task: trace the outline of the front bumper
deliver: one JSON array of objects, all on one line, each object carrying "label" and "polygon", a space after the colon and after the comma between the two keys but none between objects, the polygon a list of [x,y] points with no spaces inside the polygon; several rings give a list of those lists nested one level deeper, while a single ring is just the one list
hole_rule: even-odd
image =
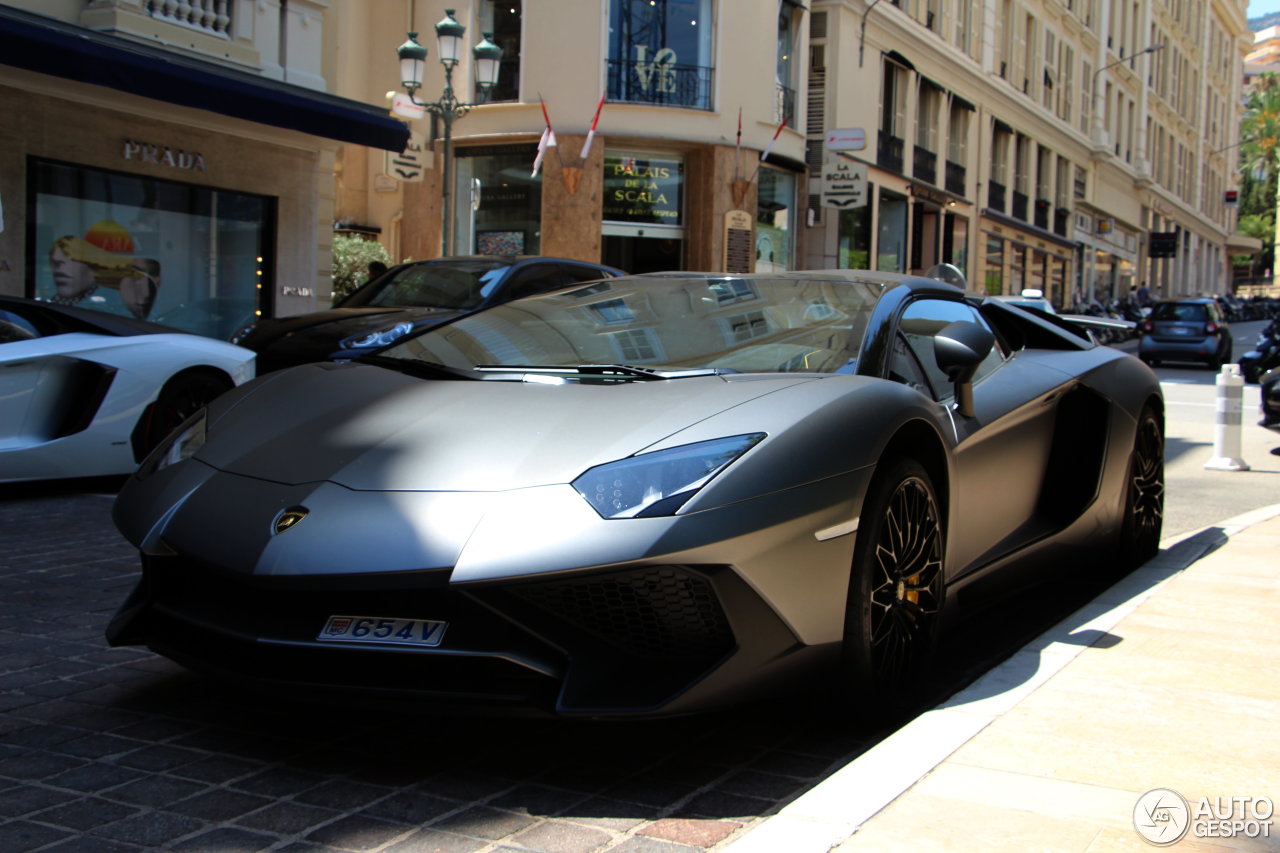
[{"label": "front bumper", "polygon": [[[723,566],[640,566],[509,584],[450,588],[440,572],[413,573],[381,589],[360,577],[264,579],[227,574],[187,559],[147,557],[141,582],[107,630],[112,645],[143,644],[189,668],[220,676],[285,686],[384,694],[553,712],[562,715],[660,715],[725,705],[757,692],[757,674],[799,673],[819,655],[803,649],[783,623],[733,571]],[[319,641],[320,628],[336,613],[441,620],[450,624],[440,649]]]},{"label": "front bumper", "polygon": [[[531,495],[465,496],[351,491],[330,483],[288,486],[222,473],[196,463],[180,465],[152,499],[174,490],[173,505],[155,522],[145,523],[136,482],[123,492],[115,512],[120,527],[143,551],[143,578],[107,630],[113,645],[144,645],[193,669],[265,684],[401,695],[501,708],[534,708],[565,716],[662,716],[722,707],[805,680],[835,660],[839,650],[853,536],[820,540],[813,534],[854,516],[865,471],[722,508],[677,517],[601,520],[569,486],[531,489]],[[439,648],[340,642],[317,639],[333,615],[445,621],[450,624]],[[278,508],[306,504],[312,517],[272,536],[269,522]]]}]

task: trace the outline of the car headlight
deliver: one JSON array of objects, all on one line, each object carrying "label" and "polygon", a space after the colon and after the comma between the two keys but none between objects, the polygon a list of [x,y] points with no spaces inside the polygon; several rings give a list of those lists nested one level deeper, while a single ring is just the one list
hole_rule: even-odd
[{"label": "car headlight", "polygon": [[241,327],[228,338],[229,343],[234,344],[238,344],[242,341],[254,331],[259,323],[256,320]]},{"label": "car headlight", "polygon": [[187,459],[193,455],[205,444],[207,420],[206,410],[202,409],[177,428],[171,436],[156,447],[148,457],[144,459],[137,471],[137,476],[141,479]]},{"label": "car headlight", "polygon": [[412,323],[402,322],[388,328],[384,328],[374,332],[358,335],[354,335],[342,340],[338,346],[343,349],[382,347],[392,343],[413,331],[414,327]]},{"label": "car headlight", "polygon": [[703,486],[730,464],[765,437],[765,433],[753,433],[710,440],[635,456],[591,468],[573,481],[572,485],[603,518],[653,517],[673,514]]}]

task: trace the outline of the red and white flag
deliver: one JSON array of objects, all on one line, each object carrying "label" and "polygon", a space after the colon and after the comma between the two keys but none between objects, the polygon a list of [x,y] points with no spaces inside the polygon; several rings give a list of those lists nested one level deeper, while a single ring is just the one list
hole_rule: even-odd
[{"label": "red and white flag", "polygon": [[557,145],[555,136],[545,104],[540,95],[540,102],[545,124],[538,146],[537,153],[533,165],[531,177],[537,176],[547,149]]},{"label": "red and white flag", "polygon": [[581,152],[580,159],[585,161],[588,155],[597,127],[605,100],[605,93],[602,93],[596,109],[595,114]]},{"label": "red and white flag", "polygon": [[770,142],[760,156],[760,161],[763,162],[767,158],[775,144],[782,130],[786,125],[786,118],[777,128]]}]

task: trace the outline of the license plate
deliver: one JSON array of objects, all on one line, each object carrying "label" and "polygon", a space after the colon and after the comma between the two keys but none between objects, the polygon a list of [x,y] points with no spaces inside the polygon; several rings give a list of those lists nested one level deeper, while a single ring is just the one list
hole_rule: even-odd
[{"label": "license plate", "polygon": [[1170,330],[1174,335],[1185,336],[1192,334],[1192,330],[1188,328],[1182,327],[1174,327]]},{"label": "license plate", "polygon": [[443,621],[338,615],[330,617],[317,639],[323,641],[332,641],[436,647],[441,644],[448,623]]}]

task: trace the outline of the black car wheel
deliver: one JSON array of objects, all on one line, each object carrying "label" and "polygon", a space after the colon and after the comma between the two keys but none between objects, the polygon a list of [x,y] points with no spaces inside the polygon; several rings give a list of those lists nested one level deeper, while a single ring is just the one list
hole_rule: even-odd
[{"label": "black car wheel", "polygon": [[173,377],[162,389],[156,400],[144,413],[134,433],[133,442],[135,457],[139,462],[184,421],[214,399],[232,388],[234,384],[223,375],[206,371],[193,371]]},{"label": "black car wheel", "polygon": [[933,485],[925,469],[913,459],[891,460],[874,478],[863,508],[854,554],[844,634],[844,654],[851,697],[859,707],[877,712],[889,710],[909,700],[918,689],[932,659],[944,595],[943,559],[944,529]]},{"label": "black car wheel", "polygon": [[1162,420],[1149,406],[1143,410],[1138,422],[1134,446],[1131,452],[1126,480],[1126,494],[1121,539],[1121,555],[1127,568],[1136,567],[1156,555],[1158,551],[1163,519],[1164,483],[1164,440]]}]

